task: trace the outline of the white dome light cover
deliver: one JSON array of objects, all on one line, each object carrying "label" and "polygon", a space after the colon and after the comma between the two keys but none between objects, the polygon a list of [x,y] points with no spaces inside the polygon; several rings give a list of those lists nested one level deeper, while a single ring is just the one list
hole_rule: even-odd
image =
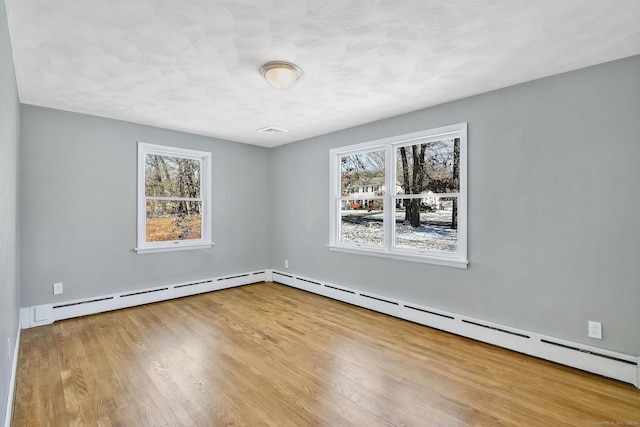
[{"label": "white dome light cover", "polygon": [[272,86],[278,89],[286,89],[292,87],[302,75],[301,69],[292,63],[281,61],[273,61],[265,64],[261,67],[260,71],[268,83]]}]

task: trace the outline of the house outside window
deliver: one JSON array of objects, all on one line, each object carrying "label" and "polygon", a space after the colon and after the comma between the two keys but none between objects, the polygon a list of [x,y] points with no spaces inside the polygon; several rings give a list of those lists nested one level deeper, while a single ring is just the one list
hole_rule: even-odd
[{"label": "house outside window", "polygon": [[[377,256],[463,268],[467,268],[467,124],[463,123],[455,125],[398,136],[330,150],[331,164],[331,183],[330,250]],[[366,190],[356,195],[349,190],[355,187]]]},{"label": "house outside window", "polygon": [[212,246],[211,227],[211,153],[138,142],[138,238],[136,251],[140,253],[207,248]]}]

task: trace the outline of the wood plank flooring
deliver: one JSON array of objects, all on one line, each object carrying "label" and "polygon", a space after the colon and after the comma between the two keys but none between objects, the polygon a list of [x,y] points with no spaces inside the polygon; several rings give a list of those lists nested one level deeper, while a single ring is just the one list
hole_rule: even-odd
[{"label": "wood plank flooring", "polygon": [[625,384],[467,339],[273,283],[262,283],[70,320],[22,331],[12,426],[262,426],[565,426],[640,425],[640,390]]}]

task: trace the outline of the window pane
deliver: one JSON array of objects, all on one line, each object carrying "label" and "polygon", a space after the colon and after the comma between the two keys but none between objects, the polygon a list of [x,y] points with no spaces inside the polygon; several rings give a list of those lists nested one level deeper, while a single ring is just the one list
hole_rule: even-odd
[{"label": "window pane", "polygon": [[145,160],[145,195],[152,197],[175,197],[196,198],[200,198],[200,160],[149,154],[147,154]]},{"label": "window pane", "polygon": [[343,156],[340,158],[341,164],[341,196],[346,197],[355,194],[364,197],[371,197],[384,195],[384,190],[385,178],[384,173],[385,155],[384,151],[373,151],[365,153]]},{"label": "window pane", "polygon": [[146,241],[151,242],[202,239],[202,234],[201,219],[202,203],[198,201],[184,201],[148,200],[146,203]]},{"label": "window pane", "polygon": [[358,200],[350,200],[342,201],[341,208],[341,218],[340,241],[353,243],[383,246],[383,201],[379,199],[368,200],[364,199]]},{"label": "window pane", "polygon": [[457,198],[439,198],[434,208],[424,203],[425,199],[412,199],[408,200],[398,199],[395,211],[396,222],[395,227],[395,246],[400,247],[447,252],[457,252]]},{"label": "window pane", "polygon": [[459,192],[459,138],[455,138],[422,143],[397,148],[397,165],[396,177],[399,187],[398,194],[418,194],[430,192],[439,193]]}]

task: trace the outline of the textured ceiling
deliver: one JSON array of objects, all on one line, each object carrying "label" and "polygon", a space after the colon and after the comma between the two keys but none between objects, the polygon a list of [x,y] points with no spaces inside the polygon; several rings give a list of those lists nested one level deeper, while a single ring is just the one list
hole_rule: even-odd
[{"label": "textured ceiling", "polygon": [[[271,147],[507,86],[640,53],[640,0],[361,0],[345,1],[315,0],[6,0],[20,100],[24,103],[107,117]],[[271,60],[291,61],[304,71],[298,85],[283,91],[270,87],[259,74],[260,66]],[[269,125],[290,130],[286,133],[262,134],[256,131]]]}]

